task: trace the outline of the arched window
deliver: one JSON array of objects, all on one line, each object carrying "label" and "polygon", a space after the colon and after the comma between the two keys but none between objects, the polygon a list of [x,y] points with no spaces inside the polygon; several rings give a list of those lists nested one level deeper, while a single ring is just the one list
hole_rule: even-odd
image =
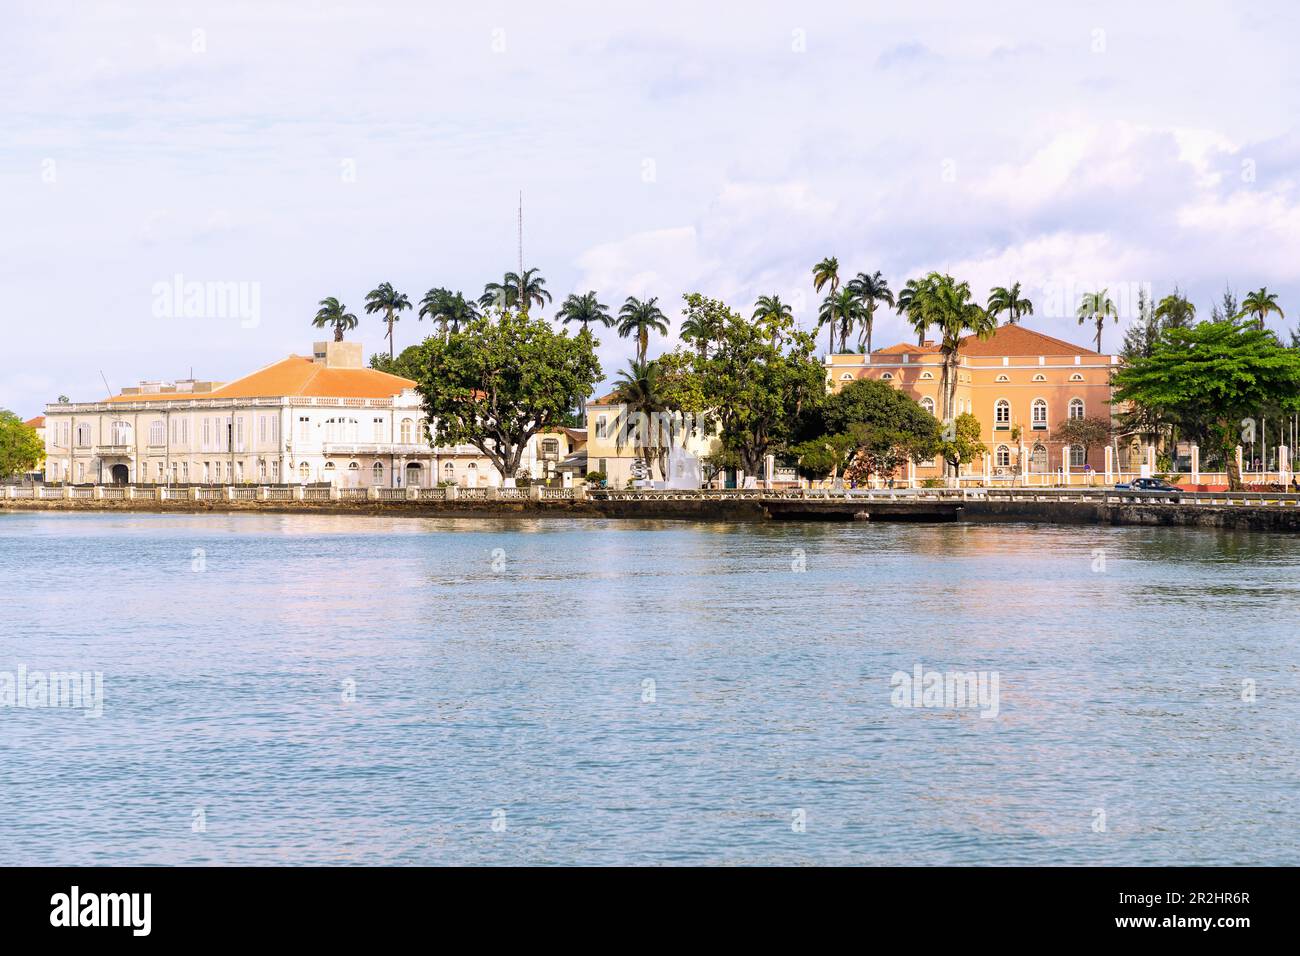
[{"label": "arched window", "polygon": [[1009,376],[1005,374],[999,374],[996,378],[996,382],[1000,383],[1004,383],[1009,382]]},{"label": "arched window", "polygon": [[335,470],[335,463],[332,461],[327,461],[324,466],[325,472],[329,473],[333,473]]},{"label": "arched window", "polygon": [[149,443],[152,446],[164,446],[166,438],[164,421],[160,420],[155,420],[150,424]]},{"label": "arched window", "polygon": [[1080,382],[1084,381],[1084,376],[1080,373],[1076,372],[1071,375],[1069,380],[1072,382]]},{"label": "arched window", "polygon": [[927,396],[921,399],[920,402],[921,407],[927,412],[932,415],[934,414],[935,404],[933,399]]},{"label": "arched window", "polygon": [[122,421],[114,421],[111,426],[111,444],[116,445],[127,445],[132,444],[130,423]]},{"label": "arched window", "polygon": [[401,421],[400,428],[400,442],[403,444],[411,444],[413,440],[413,421],[409,418],[405,418]]},{"label": "arched window", "polygon": [[1046,377],[1043,373],[1038,373],[1033,376],[1032,381],[1035,382],[1046,382]]},{"label": "arched window", "polygon": [[995,465],[999,467],[1010,467],[1010,450],[1007,445],[1002,444],[997,446],[995,453]]},{"label": "arched window", "polygon": [[924,370],[919,377],[919,378],[923,380],[931,380],[935,377],[932,372],[928,370]]},{"label": "arched window", "polygon": [[1068,408],[1068,417],[1072,420],[1084,418],[1085,410],[1083,400],[1077,397],[1070,400]]},{"label": "arched window", "polygon": [[840,377],[841,381],[853,381],[854,377],[851,372],[844,372]]},{"label": "arched window", "polygon": [[76,431],[76,443],[77,447],[89,447],[91,439],[91,430],[89,425],[83,424],[77,426]]},{"label": "arched window", "polygon": [[1081,445],[1073,445],[1069,447],[1069,460],[1072,467],[1082,467],[1085,463],[1085,448]]},{"label": "arched window", "polygon": [[1035,430],[1046,430],[1048,419],[1048,407],[1047,403],[1044,399],[1038,398],[1032,402],[1031,409],[1031,427]]},{"label": "arched window", "polygon": [[299,475],[302,482],[307,482],[310,478],[310,468],[308,462],[302,462],[299,467]]},{"label": "arched window", "polygon": [[1011,410],[1009,401],[1005,399],[999,399],[995,404],[995,428],[1009,428],[1011,423]]},{"label": "arched window", "polygon": [[374,484],[378,485],[383,483],[384,475],[384,468],[381,462],[376,461],[373,465],[372,470],[372,479]]},{"label": "arched window", "polygon": [[348,466],[348,471],[359,471],[359,463],[356,461],[351,461]]},{"label": "arched window", "polygon": [[444,464],[443,469],[444,474],[449,480],[454,474],[454,462],[448,461]]}]

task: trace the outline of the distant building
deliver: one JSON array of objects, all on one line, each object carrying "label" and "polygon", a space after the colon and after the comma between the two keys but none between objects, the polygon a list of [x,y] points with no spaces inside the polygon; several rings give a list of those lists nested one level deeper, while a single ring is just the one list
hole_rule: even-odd
[{"label": "distant building", "polygon": [[445,479],[468,485],[495,483],[499,479],[487,458],[470,446],[431,448],[428,429],[414,381],[362,366],[362,345],[357,342],[317,342],[310,357],[293,355],[229,383],[207,381],[143,382],[103,401],[47,405],[45,418],[46,480],[77,483],[196,484],[330,483],[342,487],[430,487]]},{"label": "distant building", "polygon": [[[608,485],[613,488],[624,488],[631,479],[652,477],[640,473],[646,453],[643,444],[664,436],[664,430],[654,428],[652,423],[643,422],[624,405],[618,402],[614,392],[587,402],[586,459],[587,471],[606,473]],[[672,443],[674,447],[702,459],[716,449],[717,435],[698,429],[681,431]],[[641,439],[638,435],[638,427],[654,434],[651,438]],[[663,477],[656,464],[653,477],[657,481]]]},{"label": "distant building", "polygon": [[[1022,325],[1003,324],[986,340],[971,335],[961,342],[957,359],[954,415],[969,412],[981,422],[981,441],[990,448],[990,474],[1012,476],[1019,473],[1022,458],[1028,474],[1083,472],[1088,464],[1096,472],[1104,471],[1104,446],[1091,447],[1087,460],[1082,447],[1072,447],[1054,436],[1061,422],[1071,418],[1111,417],[1111,373],[1119,367],[1119,356],[1101,354],[1027,328]],[[935,342],[902,343],[865,354],[831,354],[825,361],[828,388],[836,391],[860,377],[891,382],[938,418],[943,418],[942,355]],[[917,478],[942,476],[942,462],[937,459],[916,467]],[[984,463],[977,462],[963,469],[963,474],[981,474]]]}]

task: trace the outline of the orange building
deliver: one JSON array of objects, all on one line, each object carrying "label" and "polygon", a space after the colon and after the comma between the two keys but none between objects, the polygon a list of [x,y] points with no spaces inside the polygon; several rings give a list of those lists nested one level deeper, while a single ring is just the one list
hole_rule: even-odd
[{"label": "orange building", "polygon": [[[1000,476],[1084,474],[1086,465],[1099,474],[1104,470],[1105,447],[1073,448],[1054,436],[1067,418],[1111,417],[1111,374],[1119,365],[1119,356],[1102,354],[1018,325],[1004,324],[987,340],[970,335],[959,346],[953,414],[972,413],[981,423],[981,440],[989,449],[988,461],[962,467],[962,476]],[[866,354],[834,354],[825,359],[829,388],[836,390],[861,377],[890,381],[937,417],[943,418],[942,354],[933,341],[921,345],[902,343]],[[937,460],[917,466],[915,476],[920,479],[942,476],[942,462]]]}]

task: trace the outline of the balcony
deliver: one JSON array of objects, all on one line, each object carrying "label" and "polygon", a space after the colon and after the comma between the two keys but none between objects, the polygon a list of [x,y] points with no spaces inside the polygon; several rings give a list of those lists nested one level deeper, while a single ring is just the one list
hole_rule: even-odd
[{"label": "balcony", "polygon": [[127,444],[94,445],[94,454],[99,457],[129,457],[132,452],[132,446]]}]

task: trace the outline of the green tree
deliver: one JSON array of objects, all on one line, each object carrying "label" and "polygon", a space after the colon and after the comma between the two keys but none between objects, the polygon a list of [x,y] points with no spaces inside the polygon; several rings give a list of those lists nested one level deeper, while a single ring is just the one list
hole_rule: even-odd
[{"label": "green tree", "polygon": [[847,286],[857,298],[860,308],[860,322],[863,334],[859,338],[859,345],[868,355],[872,350],[872,336],[874,320],[874,313],[878,304],[882,303],[894,307],[895,298],[880,270],[871,275],[861,271]]},{"label": "green tree", "polygon": [[466,328],[443,339],[429,338],[420,347],[415,365],[416,379],[436,445],[470,444],[481,451],[509,481],[517,474],[527,441],[544,428],[563,425],[580,398],[589,395],[602,373],[589,336],[570,337],[567,331],[556,332],[544,319],[531,319],[527,313],[506,311],[496,316],[474,318]]},{"label": "green tree", "polygon": [[585,331],[591,324],[598,324],[608,328],[614,321],[607,306],[599,302],[595,291],[589,291],[583,295],[571,294],[566,298],[557,311],[557,315],[565,325],[577,321]]},{"label": "green tree", "polygon": [[1113,317],[1114,321],[1118,322],[1118,315],[1114,302],[1107,296],[1108,289],[1103,289],[1099,292],[1085,293],[1082,297],[1077,311],[1078,319],[1078,324],[1082,325],[1089,321],[1093,321],[1096,326],[1096,351],[1101,353],[1102,334],[1107,316]]},{"label": "green tree", "polygon": [[[840,282],[838,272],[839,266],[837,257],[826,257],[813,267],[813,279],[815,291],[820,293],[824,287],[829,286],[828,299],[834,299]],[[826,318],[825,309],[819,316],[817,328],[818,332],[823,325],[829,325],[830,331],[828,342],[828,354],[834,351],[834,323]]]},{"label": "green tree", "polygon": [[941,439],[939,422],[904,393],[885,382],[872,379],[858,379],[811,408],[802,416],[801,431],[811,435],[791,450],[801,456],[800,468],[807,477],[823,477],[842,467],[845,477],[858,481],[874,475],[890,475],[909,460],[920,461],[938,454]]},{"label": "green tree", "polygon": [[693,292],[685,296],[688,311],[721,317],[723,326],[715,347],[707,360],[698,355],[690,356],[691,372],[697,378],[705,428],[718,427],[722,446],[735,452],[742,468],[751,475],[761,475],[766,455],[787,449],[803,408],[821,400],[825,393],[824,369],[812,355],[815,345],[811,334],[792,332],[787,342],[777,345],[758,327],[719,302]]},{"label": "green tree", "polygon": [[941,383],[944,397],[943,420],[947,422],[954,419],[958,355],[962,340],[970,334],[985,339],[992,336],[997,328],[996,319],[974,302],[968,282],[957,282],[951,275],[931,273],[918,293],[918,307],[927,325],[938,327],[942,360]]},{"label": "green tree", "polygon": [[413,308],[406,294],[395,291],[391,283],[384,282],[367,294],[365,309],[366,314],[383,313],[387,324],[387,336],[390,346],[390,359],[394,357],[394,324],[400,317],[399,312]]},{"label": "green tree", "polygon": [[1161,299],[1154,311],[1155,318],[1159,321],[1162,329],[1173,328],[1184,328],[1191,325],[1195,317],[1196,307],[1175,287],[1174,292]]},{"label": "green tree", "polygon": [[650,332],[655,332],[661,335],[668,335],[668,319],[657,306],[657,296],[644,301],[629,295],[619,312],[617,332],[623,338],[635,336],[637,343],[637,361],[646,362]]},{"label": "green tree", "polygon": [[927,277],[908,280],[898,295],[896,301],[896,311],[905,317],[918,336],[918,346],[923,346],[929,325],[929,320],[922,306],[932,288],[932,277],[936,274],[932,273]]},{"label": "green tree", "polygon": [[1235,459],[1235,447],[1242,438],[1243,425],[1261,408],[1275,408],[1286,415],[1300,411],[1300,353],[1280,345],[1272,334],[1253,325],[1240,326],[1232,322],[1202,322],[1193,327],[1164,330],[1150,356],[1139,358],[1116,373],[1112,402],[1132,404],[1156,420],[1179,428],[1185,434],[1197,434],[1222,458],[1233,490],[1240,488],[1241,480]]},{"label": "green tree", "polygon": [[417,317],[421,320],[427,317],[440,326],[440,330],[444,337],[452,332],[459,331],[460,328],[479,315],[478,307],[472,302],[465,299],[462,293],[458,291],[454,293],[444,288],[435,288],[429,290],[422,299]]},{"label": "green tree", "polygon": [[793,314],[789,305],[782,302],[777,294],[758,296],[755,304],[753,319],[766,329],[770,338],[778,342],[793,325]]},{"label": "green tree", "polygon": [[721,340],[730,310],[720,302],[700,296],[683,296],[687,303],[682,313],[683,317],[679,332],[683,341],[694,345],[700,359],[707,359],[711,345]]},{"label": "green tree", "polygon": [[960,466],[974,462],[989,451],[988,447],[980,441],[981,425],[978,419],[971,413],[961,413],[953,421],[951,425],[945,428],[940,445],[939,453],[943,458],[951,475],[960,475]]},{"label": "green tree", "polygon": [[634,359],[620,373],[614,384],[613,396],[623,406],[612,425],[616,446],[621,449],[627,441],[633,442],[635,455],[646,463],[648,476],[653,477],[654,467],[658,463],[661,476],[667,478],[667,454],[669,449],[652,417],[669,409],[661,369],[657,361],[642,362]]},{"label": "green tree", "polygon": [[991,290],[987,302],[987,311],[995,318],[1005,311],[1008,315],[1008,324],[1017,324],[1022,316],[1033,314],[1033,304],[1031,300],[1021,295],[1021,286],[1019,282],[1014,282],[1011,287],[996,287]]},{"label": "green tree", "polygon": [[1265,320],[1269,314],[1276,313],[1279,317],[1284,319],[1285,315],[1277,300],[1277,295],[1269,292],[1265,286],[1258,290],[1250,293],[1242,300],[1241,310],[1235,318],[1240,319],[1252,316],[1261,330],[1265,328]]},{"label": "green tree", "polygon": [[46,457],[43,443],[35,429],[27,426],[19,416],[7,409],[0,409],[0,479],[14,477],[36,469]]},{"label": "green tree", "polygon": [[1120,355],[1126,365],[1136,358],[1150,356],[1159,337],[1160,324],[1153,311],[1150,299],[1144,289],[1139,289],[1138,298],[1138,315],[1126,332]]},{"label": "green tree", "polygon": [[493,307],[499,310],[512,310],[528,312],[535,303],[539,308],[552,301],[552,296],[545,288],[545,279],[540,276],[538,268],[527,268],[522,274],[511,271],[505,273],[502,282],[490,282],[485,285],[484,292],[479,301],[479,305],[485,308]]},{"label": "green tree", "polygon": [[328,297],[319,301],[319,308],[312,322],[313,327],[320,328],[333,327],[334,341],[338,342],[343,341],[345,331],[349,331],[356,328],[358,324],[357,316],[346,311],[346,307],[336,297]]},{"label": "green tree", "polygon": [[845,288],[827,295],[820,308],[818,328],[823,324],[829,324],[833,331],[837,322],[840,329],[840,352],[846,352],[848,333],[860,319],[863,313],[861,303],[851,289]]}]

